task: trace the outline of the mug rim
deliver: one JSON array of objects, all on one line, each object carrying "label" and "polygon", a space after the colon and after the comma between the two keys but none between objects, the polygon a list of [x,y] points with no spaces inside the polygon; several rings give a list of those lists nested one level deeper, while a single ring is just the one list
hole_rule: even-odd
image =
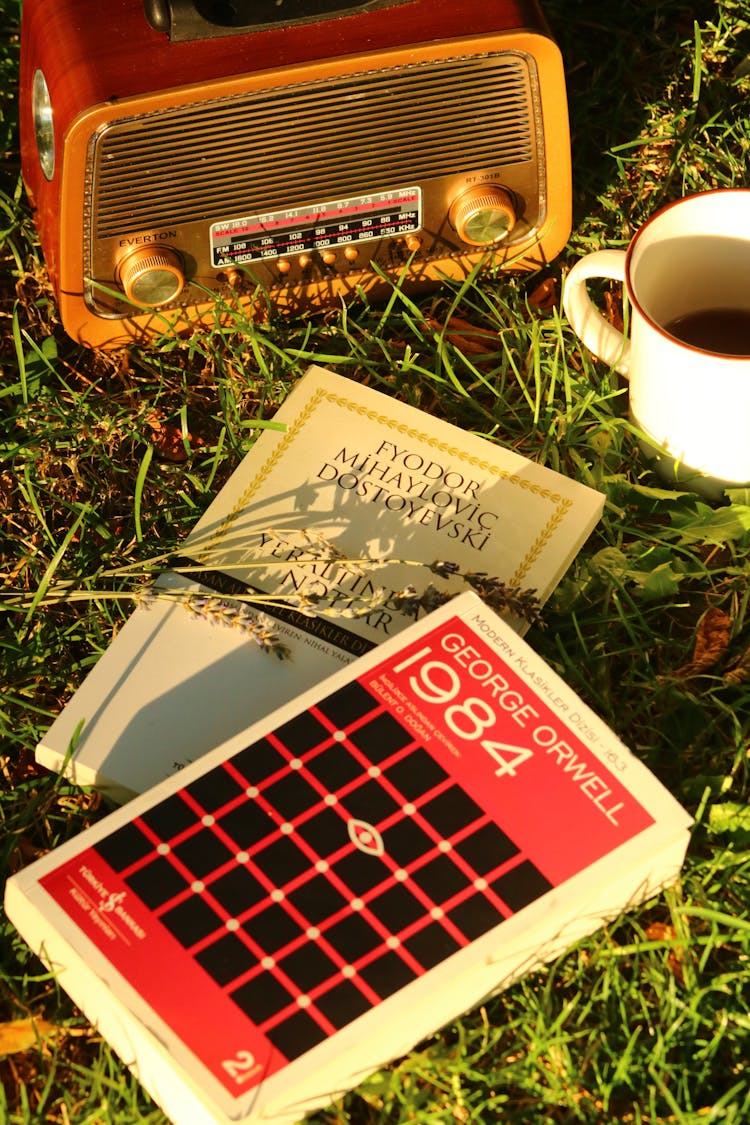
[{"label": "mug rim", "polygon": [[640,301],[636,298],[631,280],[632,257],[644,233],[667,212],[687,203],[708,196],[725,195],[747,196],[750,200],[750,188],[741,188],[715,188],[691,193],[663,205],[650,215],[632,237],[626,251],[624,274],[628,299],[633,307],[637,309],[644,320],[664,338],[677,346],[699,354],[726,361],[746,363],[750,360],[750,352],[737,355],[729,353],[717,352],[707,348],[702,348],[679,339],[670,333],[647,313]]}]

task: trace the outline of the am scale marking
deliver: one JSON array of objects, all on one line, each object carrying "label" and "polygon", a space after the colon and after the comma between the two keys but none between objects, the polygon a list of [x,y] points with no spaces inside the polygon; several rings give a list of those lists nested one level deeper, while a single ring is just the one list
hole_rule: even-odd
[{"label": "am scale marking", "polygon": [[551,885],[488,816],[364,688],[354,683],[171,796],[97,845],[96,851],[179,942],[181,946],[288,1061],[295,1058],[548,890]]},{"label": "am scale marking", "polygon": [[388,236],[400,236],[418,231],[421,227],[421,189],[415,187],[393,192],[376,193],[325,203],[318,206],[281,210],[211,225],[210,231],[212,263],[214,268],[265,260],[317,250],[332,250],[354,243],[358,244]]}]

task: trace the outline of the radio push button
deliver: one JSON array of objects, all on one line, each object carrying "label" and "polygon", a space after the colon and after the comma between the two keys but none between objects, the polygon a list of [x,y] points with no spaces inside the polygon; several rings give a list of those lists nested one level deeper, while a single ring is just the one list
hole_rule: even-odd
[{"label": "radio push button", "polygon": [[358,256],[358,251],[356,247],[351,245],[346,247],[344,251],[344,256],[348,261],[353,262],[357,260]]},{"label": "radio push button", "polygon": [[516,224],[516,213],[514,203],[510,193],[500,186],[488,184],[469,189],[454,201],[449,211],[449,220],[463,242],[476,246],[489,246],[506,238]]},{"label": "radio push button", "polygon": [[177,298],[183,289],[185,282],[181,258],[176,252],[167,247],[156,249],[152,247],[142,247],[129,254],[120,264],[118,270],[118,279],[128,301],[136,305],[158,307],[169,303]]}]

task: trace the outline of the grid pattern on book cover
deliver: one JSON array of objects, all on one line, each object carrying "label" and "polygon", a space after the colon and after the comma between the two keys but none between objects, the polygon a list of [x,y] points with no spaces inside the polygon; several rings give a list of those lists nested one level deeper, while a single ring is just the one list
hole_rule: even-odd
[{"label": "grid pattern on book cover", "polygon": [[177,791],[98,843],[95,849],[221,990],[289,1062],[548,891],[551,884],[516,844],[387,710],[355,681]]}]

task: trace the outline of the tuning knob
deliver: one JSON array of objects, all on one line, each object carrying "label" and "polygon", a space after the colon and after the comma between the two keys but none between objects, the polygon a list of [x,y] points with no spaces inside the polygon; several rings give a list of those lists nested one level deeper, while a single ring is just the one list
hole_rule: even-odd
[{"label": "tuning knob", "polygon": [[184,287],[185,281],[182,261],[177,252],[168,247],[140,247],[128,255],[119,265],[118,280],[129,302],[138,305],[157,307],[167,304],[177,298]]},{"label": "tuning knob", "polygon": [[512,197],[508,191],[496,185],[488,184],[469,189],[455,200],[450,209],[449,219],[462,241],[473,246],[489,246],[506,238],[516,224],[516,212]]}]

